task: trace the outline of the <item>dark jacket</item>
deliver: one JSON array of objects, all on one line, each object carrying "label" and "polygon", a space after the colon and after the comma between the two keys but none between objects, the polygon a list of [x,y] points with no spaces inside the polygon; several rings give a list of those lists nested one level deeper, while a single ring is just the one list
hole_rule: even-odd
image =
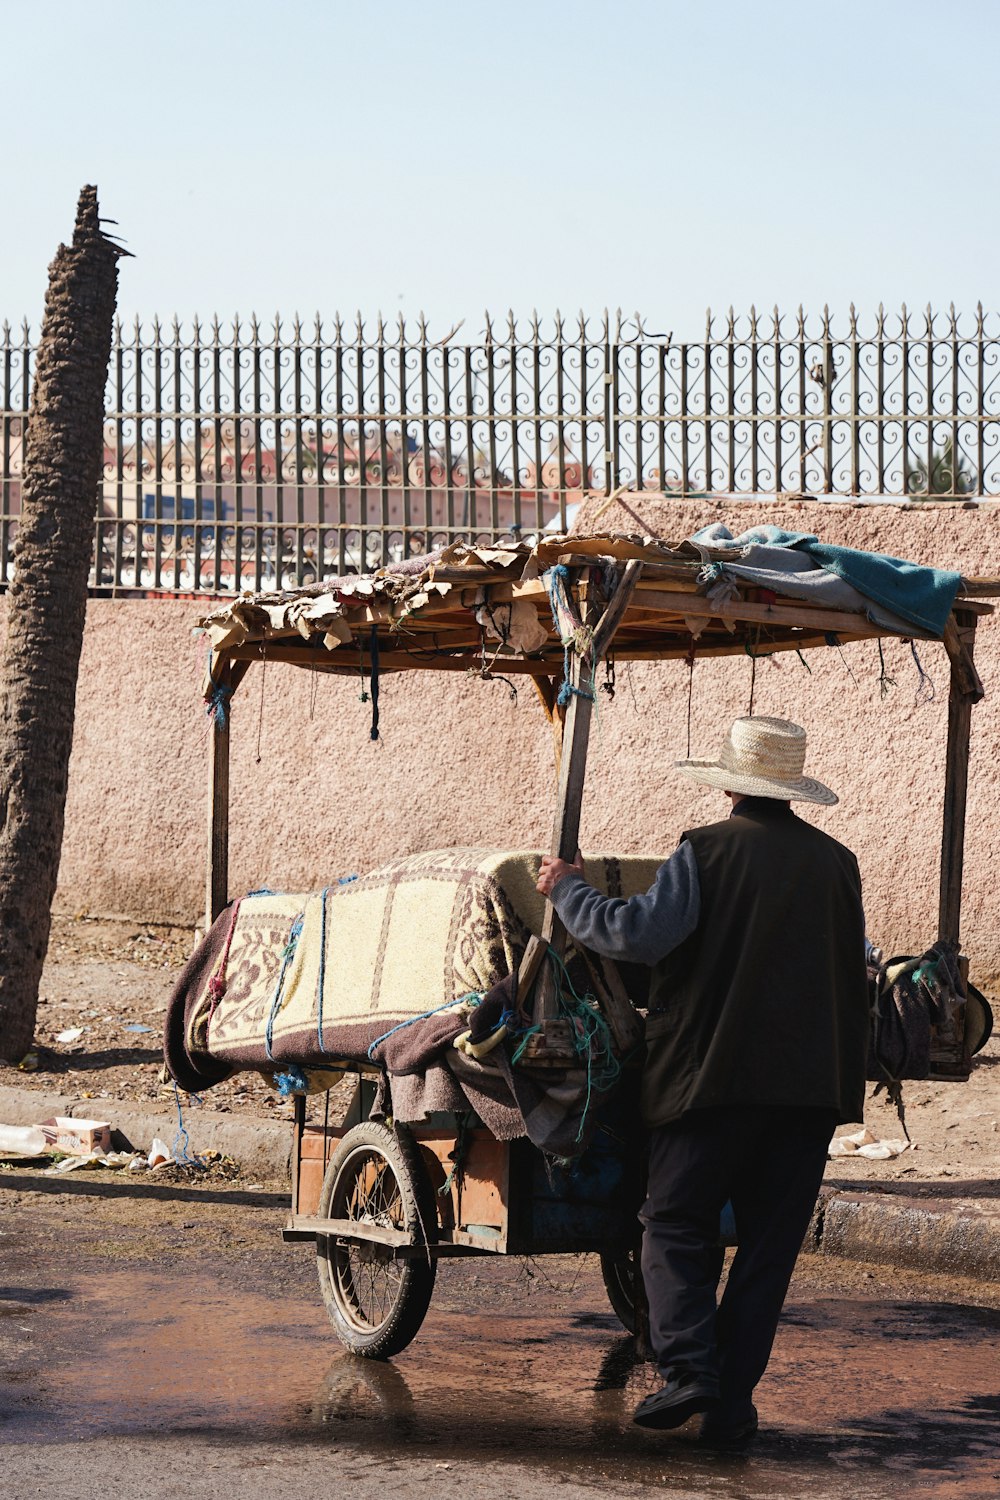
[{"label": "dark jacket", "polygon": [[831,837],[797,817],[787,804],[764,798],[743,799],[729,819],[685,833],[697,860],[701,911],[693,934],[653,967],[642,1092],[643,1117],[650,1127],[666,1123],[688,1111],[713,1106],[748,1105],[812,1106],[834,1111],[841,1122],[862,1119],[868,1030],[868,1006],[860,877],[855,855]]}]

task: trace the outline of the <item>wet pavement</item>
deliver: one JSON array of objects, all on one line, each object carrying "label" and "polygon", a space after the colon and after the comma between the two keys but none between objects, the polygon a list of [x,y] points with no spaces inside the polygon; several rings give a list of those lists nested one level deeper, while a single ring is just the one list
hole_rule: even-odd
[{"label": "wet pavement", "polygon": [[366,1362],[342,1352],[323,1313],[309,1247],[277,1243],[278,1199],[216,1194],[199,1203],[182,1194],[149,1200],[129,1218],[118,1201],[73,1194],[0,1193],[0,1441],[3,1445],[3,1491],[6,1496],[215,1495],[323,1494],[332,1484],[355,1497],[430,1492],[443,1496],[665,1493],[686,1500],[925,1496],[973,1500],[1000,1497],[1000,1311],[954,1293],[942,1303],[940,1285],[804,1258],[759,1402],[763,1431],[748,1456],[705,1452],[686,1428],[678,1435],[645,1434],[630,1424],[632,1407],[656,1381],[649,1367],[635,1365],[591,1259],[442,1264],[430,1313],[417,1340],[390,1364]]}]

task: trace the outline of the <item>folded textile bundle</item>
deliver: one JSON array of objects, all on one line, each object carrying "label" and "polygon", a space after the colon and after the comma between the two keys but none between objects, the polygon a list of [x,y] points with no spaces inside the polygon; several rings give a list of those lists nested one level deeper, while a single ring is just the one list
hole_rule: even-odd
[{"label": "folded textile bundle", "polygon": [[[540,853],[448,848],[402,859],[353,881],[307,895],[256,892],[231,905],[220,916],[179,977],[168,1006],[164,1051],[171,1075],[186,1089],[201,1090],[243,1068],[272,1073],[292,1067],[303,1071],[309,1085],[327,1087],[338,1064],[376,1062],[394,1079],[421,1075],[468,1028],[473,1005],[514,973],[530,934],[541,930],[545,902],[535,889]],[[626,897],[649,888],[662,858],[593,857],[586,862],[586,878],[606,894]],[[502,1074],[499,1057],[490,1070],[452,1051],[448,1068],[465,1082],[481,1077],[492,1095]],[[417,1083],[392,1089],[395,1114],[404,1097],[417,1101],[422,1090]],[[432,1108],[442,1106],[440,1086]]]}]

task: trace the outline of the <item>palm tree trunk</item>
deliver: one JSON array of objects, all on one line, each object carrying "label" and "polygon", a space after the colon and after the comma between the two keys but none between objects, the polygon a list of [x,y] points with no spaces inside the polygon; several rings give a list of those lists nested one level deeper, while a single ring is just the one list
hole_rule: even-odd
[{"label": "palm tree trunk", "polygon": [[118,249],[101,231],[95,187],[81,191],[72,246],[60,246],[51,266],[25,444],[22,508],[15,547],[16,576],[8,591],[8,613],[0,705],[0,1058],[17,1062],[29,1050],[34,1033],[40,977],[47,948],[61,850],[78,673],[94,535],[95,505],[102,470],[104,395],[116,298]]}]

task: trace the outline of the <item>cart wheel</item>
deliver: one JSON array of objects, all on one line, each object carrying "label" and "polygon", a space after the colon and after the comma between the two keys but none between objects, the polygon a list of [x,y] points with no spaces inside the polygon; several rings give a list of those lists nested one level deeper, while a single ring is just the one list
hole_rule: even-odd
[{"label": "cart wheel", "polygon": [[635,1261],[634,1251],[630,1250],[615,1256],[602,1254],[600,1260],[603,1279],[612,1308],[625,1330],[631,1334],[635,1334],[635,1308],[633,1298],[633,1284]]},{"label": "cart wheel", "polygon": [[[317,1267],[323,1299],[340,1341],[355,1354],[381,1360],[401,1352],[417,1334],[428,1309],[435,1279],[436,1261],[430,1257],[396,1260],[390,1247],[376,1242],[344,1243],[327,1236],[317,1236]],[[365,1224],[407,1231],[416,1246],[437,1243],[437,1214],[433,1194],[415,1145],[407,1132],[369,1121],[351,1129],[341,1140],[328,1165],[321,1192],[317,1216],[356,1220],[362,1234]]]}]

